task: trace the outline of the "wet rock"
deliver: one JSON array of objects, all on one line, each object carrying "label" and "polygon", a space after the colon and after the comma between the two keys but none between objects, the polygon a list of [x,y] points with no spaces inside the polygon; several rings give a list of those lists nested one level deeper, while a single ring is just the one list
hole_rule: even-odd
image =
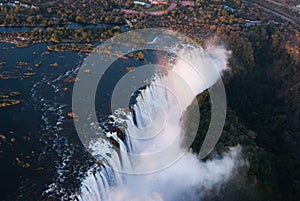
[{"label": "wet rock", "polygon": [[98,161],[95,163],[99,166],[102,166],[103,164],[103,162],[102,161]]},{"label": "wet rock", "polygon": [[68,117],[73,118],[78,118],[78,115],[74,114],[76,113],[70,112],[67,114]]},{"label": "wet rock", "polygon": [[66,82],[76,82],[80,80],[80,79],[76,77],[77,78],[67,78],[63,81]]},{"label": "wet rock", "polygon": [[143,60],[144,60],[145,57],[143,52],[139,52],[137,56],[138,56],[138,59]]},{"label": "wet rock", "polygon": [[39,62],[34,64],[35,67],[39,67],[42,63],[43,62]]},{"label": "wet rock", "polygon": [[51,67],[56,67],[54,68],[58,67],[58,63],[56,62],[52,63],[54,64],[50,64]]},{"label": "wet rock", "polygon": [[29,63],[25,62],[20,61],[15,63],[19,66],[27,66],[28,64]]},{"label": "wet rock", "polygon": [[32,72],[26,72],[28,73],[24,73],[23,76],[23,77],[28,78],[33,76],[34,75],[36,74]]},{"label": "wet rock", "polygon": [[128,67],[125,69],[129,72],[134,72],[135,71],[135,67]]},{"label": "wet rock", "polygon": [[1,100],[0,101],[0,108],[11,106],[16,105],[21,103],[21,101],[20,100],[8,99],[3,99]]},{"label": "wet rock", "polygon": [[133,58],[134,57],[134,53],[130,53],[129,52],[128,57]]},{"label": "wet rock", "polygon": [[5,136],[2,134],[0,134],[0,138],[2,141],[6,141],[6,136]]},{"label": "wet rock", "polygon": [[12,96],[10,97],[15,96],[19,96],[21,93],[17,91],[13,91],[9,93],[9,96]]},{"label": "wet rock", "polygon": [[16,160],[18,166],[22,168],[30,168],[31,164],[30,166],[30,163],[21,161],[21,159],[17,157]]},{"label": "wet rock", "polygon": [[15,71],[3,71],[0,75],[0,79],[6,80],[11,79],[16,79],[19,77],[17,76]]},{"label": "wet rock", "polygon": [[0,98],[5,99],[9,98],[9,96],[8,95],[0,94]]},{"label": "wet rock", "polygon": [[15,138],[11,138],[10,141],[11,143],[15,143],[16,141],[16,139]]}]

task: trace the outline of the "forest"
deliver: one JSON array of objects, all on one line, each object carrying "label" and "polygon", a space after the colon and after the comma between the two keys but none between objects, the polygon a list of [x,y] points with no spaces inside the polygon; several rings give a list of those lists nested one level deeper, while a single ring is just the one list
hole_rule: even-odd
[{"label": "forest", "polygon": [[[300,134],[299,130],[300,120],[299,116],[300,106],[299,84],[300,70],[299,62],[294,60],[282,46],[283,40],[276,30],[276,25],[251,27],[247,32],[242,32],[237,42],[232,33],[226,36],[228,45],[232,51],[233,56],[230,61],[231,71],[225,75],[225,85],[228,103],[226,123],[220,140],[215,151],[221,153],[226,147],[241,144],[243,148],[244,157],[248,159],[249,165],[246,175],[238,174],[222,191],[222,196],[215,195],[214,200],[240,200],[241,196],[246,200],[300,200],[300,174],[299,170],[300,160]],[[197,138],[192,146],[195,151],[199,150],[209,124],[210,116],[206,115],[200,125]],[[199,102],[201,114],[209,114],[210,106],[209,94],[207,93],[199,97]],[[211,200],[214,194],[210,194],[207,200]]]}]

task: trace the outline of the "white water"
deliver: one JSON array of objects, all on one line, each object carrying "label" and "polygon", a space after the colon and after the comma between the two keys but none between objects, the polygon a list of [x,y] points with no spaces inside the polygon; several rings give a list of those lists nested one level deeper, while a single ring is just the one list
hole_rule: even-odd
[{"label": "white water", "polygon": [[[42,152],[39,156],[39,160],[46,160],[43,158],[49,157],[48,153],[55,153],[56,157],[53,161],[56,169],[52,183],[49,183],[43,194],[50,198],[66,197],[70,194],[70,190],[66,186],[70,179],[75,180],[81,178],[82,167],[80,163],[76,163],[79,153],[82,154],[77,146],[72,143],[65,134],[65,119],[66,115],[70,110],[64,98],[66,92],[61,90],[65,86],[64,79],[71,77],[75,77],[81,65],[81,61],[83,57],[82,53],[78,53],[79,61],[70,69],[57,76],[56,74],[52,75],[51,73],[43,75],[42,79],[33,84],[30,92],[35,106],[35,110],[41,112],[41,118],[43,123],[41,125],[42,134],[40,141],[42,148]],[[44,62],[44,52],[39,59]]]},{"label": "white water", "polygon": [[137,98],[137,102],[133,107],[135,113],[136,125],[131,114],[118,109],[114,116],[115,122],[126,127],[126,142],[124,143],[117,137],[116,133],[106,133],[120,144],[121,151],[119,155],[107,140],[101,138],[90,143],[90,147],[95,157],[104,163],[97,171],[94,166],[83,181],[80,195],[76,195],[78,200],[87,201],[154,201],[199,200],[206,190],[218,187],[232,176],[235,169],[242,163],[239,158],[240,148],[233,148],[221,158],[204,162],[200,161],[197,156],[190,152],[186,153],[182,145],[183,128],[181,120],[183,113],[192,102],[197,95],[210,87],[218,80],[219,76],[226,67],[227,61],[227,51],[219,47],[213,47],[205,49],[182,50],[178,52],[179,59],[166,76],[155,76],[151,84],[146,89],[142,90]]}]

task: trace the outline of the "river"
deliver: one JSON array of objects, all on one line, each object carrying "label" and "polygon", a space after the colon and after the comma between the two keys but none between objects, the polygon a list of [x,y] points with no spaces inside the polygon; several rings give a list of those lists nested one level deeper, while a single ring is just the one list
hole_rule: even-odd
[{"label": "river", "polygon": [[[65,193],[75,192],[79,187],[84,173],[94,162],[81,144],[75,131],[72,118],[67,115],[71,110],[71,100],[73,83],[70,78],[75,78],[79,67],[87,55],[80,52],[47,52],[47,44],[38,44],[23,48],[18,48],[14,45],[0,42],[0,95],[4,96],[0,100],[10,99],[19,100],[20,104],[0,108],[0,134],[6,137],[6,141],[0,140],[0,150],[1,176],[0,187],[1,191],[0,200],[27,200],[52,199],[56,200]],[[120,60],[107,70],[106,76],[103,77],[101,88],[99,91],[97,107],[101,117],[107,116],[109,112],[107,109],[110,103],[111,94],[114,86],[121,76],[127,73],[126,67],[142,65],[149,61],[155,61],[155,52],[149,52],[144,55],[148,58],[144,61],[134,59]],[[50,188],[52,183],[56,185],[56,190],[52,192],[45,192]],[[20,95],[5,97],[5,96],[17,91]],[[58,67],[50,66],[57,61]]]}]

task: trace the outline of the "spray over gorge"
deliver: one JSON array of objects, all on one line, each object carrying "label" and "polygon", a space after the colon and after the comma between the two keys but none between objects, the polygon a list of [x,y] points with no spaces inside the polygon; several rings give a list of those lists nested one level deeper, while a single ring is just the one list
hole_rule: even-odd
[{"label": "spray over gorge", "polygon": [[[131,88],[131,94],[137,90],[134,103],[130,104],[129,111],[119,106],[111,112],[110,123],[122,130],[122,134],[99,127],[95,123],[94,107],[82,107],[82,97],[90,97],[96,89],[95,83],[79,72],[80,81],[87,81],[75,85],[73,95],[73,111],[79,115],[79,120],[75,122],[80,138],[98,163],[89,170],[82,182],[80,192],[76,197],[80,200],[99,200],[120,201],[139,200],[154,201],[199,200],[206,191],[219,187],[228,180],[243,163],[240,157],[241,147],[232,148],[220,158],[204,161],[198,159],[209,154],[220,137],[218,133],[209,133],[203,143],[203,149],[199,156],[189,150],[190,145],[195,137],[198,127],[186,129],[182,119],[188,107],[193,104],[198,104],[195,100],[197,95],[219,83],[222,73],[227,67],[228,51],[222,47],[210,45],[204,49],[194,44],[182,42],[182,38],[176,36],[172,33],[159,30],[148,30],[135,33],[129,33],[136,37],[139,33],[147,43],[141,43],[143,49],[163,50],[172,53],[167,64],[170,68],[162,73],[163,66],[157,65],[153,73],[143,83]],[[114,63],[102,55],[103,49],[99,48],[82,67],[95,66]],[[113,44],[109,44],[112,50],[116,49],[125,54],[130,51],[139,50],[139,47],[131,46],[123,45],[126,38],[126,43],[131,35],[114,39]],[[225,111],[219,111],[218,124],[224,123],[222,119]],[[199,124],[200,114],[196,113],[191,120]],[[93,105],[94,99],[85,98],[84,104]],[[139,71],[137,75],[147,75],[146,67]],[[80,118],[81,114],[88,114],[88,123]],[[124,86],[125,81],[121,79],[115,88]],[[101,75],[106,71],[98,69],[97,73]],[[81,87],[87,87],[90,91],[79,90]],[[217,125],[210,130],[218,131]],[[172,39],[166,41],[167,36]],[[97,84],[100,78],[96,79]],[[102,60],[99,65],[98,60]],[[122,97],[128,102],[126,97]]]}]

